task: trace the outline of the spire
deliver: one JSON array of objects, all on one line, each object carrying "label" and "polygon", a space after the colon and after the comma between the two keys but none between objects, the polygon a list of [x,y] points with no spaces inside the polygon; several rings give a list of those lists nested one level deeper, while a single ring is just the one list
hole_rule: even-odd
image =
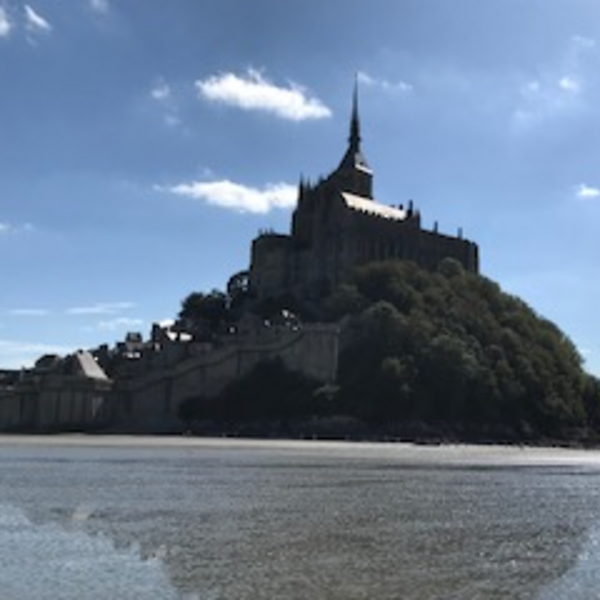
[{"label": "spire", "polygon": [[372,198],[372,172],[361,150],[360,122],[359,118],[358,99],[358,77],[356,77],[353,90],[352,105],[348,143],[347,149],[337,169],[332,175],[340,189],[367,198]]},{"label": "spire", "polygon": [[360,143],[361,139],[360,134],[360,125],[358,109],[358,77],[356,75],[353,94],[352,113],[350,127],[350,134],[348,140],[351,149],[355,152],[360,152]]},{"label": "spire", "polygon": [[352,108],[350,124],[350,132],[348,140],[348,148],[340,164],[339,168],[346,169],[356,169],[365,170],[370,173],[370,169],[362,152],[360,146],[361,139],[360,132],[360,126],[358,106],[358,78],[356,76],[353,93]]}]

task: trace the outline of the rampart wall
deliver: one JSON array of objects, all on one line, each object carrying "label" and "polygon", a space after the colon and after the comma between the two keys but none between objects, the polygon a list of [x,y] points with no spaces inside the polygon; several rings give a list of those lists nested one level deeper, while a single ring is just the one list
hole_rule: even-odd
[{"label": "rampart wall", "polygon": [[110,381],[95,381],[79,377],[47,376],[37,381],[32,381],[8,390],[0,391],[0,431],[63,431],[74,430],[85,431],[105,426],[112,417],[112,408],[110,400]]},{"label": "rampart wall", "polygon": [[11,388],[0,389],[0,431],[61,431],[78,430],[85,431],[107,427],[154,431],[167,430],[179,427],[178,414],[179,405],[188,398],[197,396],[212,397],[220,393],[226,385],[251,371],[259,362],[279,357],[289,369],[299,371],[318,381],[327,382],[335,380],[337,369],[339,329],[336,325],[307,325],[297,330],[276,327],[254,335],[240,336],[222,347],[211,349],[178,361],[169,366],[151,368],[134,376],[103,381],[80,377],[46,375],[38,378],[34,377]]},{"label": "rampart wall", "polygon": [[160,423],[168,424],[176,422],[179,405],[187,398],[201,396],[209,398],[217,395],[230,383],[251,371],[259,362],[279,357],[289,369],[299,371],[318,381],[325,382],[334,381],[337,371],[339,332],[339,326],[318,324],[304,327],[296,331],[283,329],[268,335],[253,336],[184,360],[169,368],[154,371],[118,384],[115,391],[118,396],[119,418],[126,423],[133,423],[143,428],[144,424],[152,428]]}]

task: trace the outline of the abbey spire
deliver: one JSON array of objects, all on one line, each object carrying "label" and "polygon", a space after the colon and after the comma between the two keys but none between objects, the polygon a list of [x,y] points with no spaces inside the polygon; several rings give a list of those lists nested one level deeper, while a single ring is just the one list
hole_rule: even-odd
[{"label": "abbey spire", "polygon": [[350,127],[350,134],[348,140],[350,148],[355,152],[360,152],[360,143],[361,139],[360,134],[360,124],[358,108],[358,80],[355,80],[353,95],[352,111]]},{"label": "abbey spire", "polygon": [[350,122],[350,130],[347,150],[335,173],[336,178],[344,190],[364,197],[371,198],[372,194],[372,172],[361,150],[360,120],[359,116],[358,99],[358,82],[356,79],[353,92],[351,117]]}]

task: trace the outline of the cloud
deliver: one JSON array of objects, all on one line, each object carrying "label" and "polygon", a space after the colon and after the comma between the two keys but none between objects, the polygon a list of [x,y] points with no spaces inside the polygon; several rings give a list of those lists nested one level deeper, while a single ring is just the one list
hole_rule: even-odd
[{"label": "cloud", "polygon": [[572,112],[578,107],[582,89],[582,81],[572,76],[564,76],[557,79],[548,77],[542,80],[532,80],[525,83],[520,90],[519,105],[513,114],[513,124],[522,129],[526,129],[552,118]]},{"label": "cloud", "polygon": [[172,97],[172,93],[169,85],[161,78],[157,83],[152,89],[150,93],[153,99],[159,102],[165,102],[169,101]]},{"label": "cloud", "polygon": [[9,314],[13,316],[32,317],[42,317],[47,316],[51,313],[48,309],[36,308],[20,308],[18,309],[13,309],[9,311]]},{"label": "cloud", "polygon": [[80,316],[105,315],[114,315],[120,312],[134,308],[136,304],[129,302],[117,302],[101,303],[101,302],[86,306],[73,307],[66,310],[67,315]]},{"label": "cloud", "polygon": [[0,236],[3,235],[29,233],[35,230],[34,226],[30,223],[25,223],[21,225],[15,225],[8,223],[4,222],[0,222]]},{"label": "cloud", "polygon": [[519,131],[528,130],[535,126],[551,119],[576,113],[584,104],[586,85],[590,70],[587,63],[591,52],[595,52],[596,44],[594,40],[575,35],[569,41],[558,63],[545,68],[523,83],[518,91],[516,106],[512,115],[512,123],[514,128]]},{"label": "cloud", "polygon": [[362,84],[371,87],[376,87],[388,92],[393,92],[407,94],[414,92],[414,86],[404,81],[400,80],[396,82],[391,82],[388,80],[374,77],[363,71],[359,71],[357,75],[357,81]]},{"label": "cloud", "polygon": [[563,76],[557,83],[558,87],[567,92],[578,94],[581,90],[581,82],[574,78],[567,76]]},{"label": "cloud", "polygon": [[112,332],[116,331],[120,329],[131,329],[138,328],[144,325],[144,321],[141,319],[122,317],[116,317],[118,318],[103,321],[99,322],[97,328],[102,331],[107,331]]},{"label": "cloud", "polygon": [[296,121],[310,120],[327,118],[331,116],[331,110],[317,98],[309,97],[305,89],[293,83],[286,87],[277,86],[265,78],[257,70],[249,69],[242,77],[232,73],[225,73],[195,82],[199,95],[209,100],[240,108],[244,110],[268,112],[281,118]]},{"label": "cloud", "polygon": [[52,27],[48,21],[38,13],[30,6],[26,4],[24,7],[25,14],[26,28],[31,32],[50,32],[52,29]]},{"label": "cloud", "polygon": [[138,328],[144,324],[143,320],[136,318],[122,316],[120,314],[136,307],[136,304],[131,302],[98,302],[88,305],[69,308],[65,311],[67,315],[83,317],[106,317],[106,318],[92,325],[86,325],[83,329],[89,332],[95,331],[112,332],[125,328]]},{"label": "cloud", "polygon": [[108,0],[90,0],[90,6],[96,13],[104,14],[108,13],[109,9],[109,4]]},{"label": "cloud", "polygon": [[178,126],[181,122],[178,105],[170,85],[161,77],[157,81],[150,91],[150,96],[152,100],[160,106],[163,113],[163,119],[165,124],[171,127]]},{"label": "cloud", "polygon": [[584,183],[580,183],[576,188],[575,192],[578,199],[585,200],[589,200],[596,199],[600,197],[600,188],[596,187],[590,186]]},{"label": "cloud", "polygon": [[72,352],[73,348],[63,346],[34,343],[23,341],[0,339],[0,364],[3,368],[14,369],[19,369],[25,367],[30,367],[42,356],[48,354],[66,355]]},{"label": "cloud", "polygon": [[242,212],[246,212],[264,214],[275,208],[290,208],[295,205],[297,197],[297,187],[284,183],[268,184],[262,189],[246,186],[226,179],[217,181],[203,182],[194,182],[187,184],[181,184],[165,189],[172,193],[204,201],[209,204]]},{"label": "cloud", "polygon": [[4,38],[8,37],[12,29],[12,25],[11,21],[8,16],[6,9],[0,6],[0,38]]}]

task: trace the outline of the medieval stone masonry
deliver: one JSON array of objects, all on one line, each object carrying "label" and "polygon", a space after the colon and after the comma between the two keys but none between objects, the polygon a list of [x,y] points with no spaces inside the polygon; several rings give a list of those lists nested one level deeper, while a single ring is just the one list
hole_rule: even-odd
[{"label": "medieval stone masonry", "polygon": [[290,235],[271,233],[263,233],[253,241],[250,274],[250,289],[260,299],[290,294],[300,299],[317,300],[332,291],[338,283],[344,280],[355,266],[369,262],[396,258],[413,261],[426,269],[434,269],[443,258],[457,259],[466,270],[477,273],[479,269],[478,247],[475,242],[422,229],[420,215],[411,202],[407,205],[387,206],[373,199],[373,174],[362,152],[357,96],[355,88],[347,151],[336,170],[316,184],[300,181],[297,206],[293,216]]}]

